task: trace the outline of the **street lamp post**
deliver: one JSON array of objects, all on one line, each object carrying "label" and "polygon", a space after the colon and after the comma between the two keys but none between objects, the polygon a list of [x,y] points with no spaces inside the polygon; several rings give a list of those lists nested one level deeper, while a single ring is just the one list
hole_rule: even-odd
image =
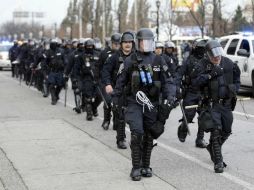
[{"label": "street lamp post", "polygon": [[160,0],[158,0],[156,1],[157,11],[157,27],[156,31],[157,35],[157,42],[159,39],[159,12],[160,4]]}]

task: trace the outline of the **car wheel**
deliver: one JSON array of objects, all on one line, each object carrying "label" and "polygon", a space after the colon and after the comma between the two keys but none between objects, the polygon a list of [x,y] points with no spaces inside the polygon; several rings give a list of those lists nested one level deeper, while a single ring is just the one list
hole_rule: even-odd
[{"label": "car wheel", "polygon": [[1,68],[0,66],[0,71],[3,70],[2,66]]}]

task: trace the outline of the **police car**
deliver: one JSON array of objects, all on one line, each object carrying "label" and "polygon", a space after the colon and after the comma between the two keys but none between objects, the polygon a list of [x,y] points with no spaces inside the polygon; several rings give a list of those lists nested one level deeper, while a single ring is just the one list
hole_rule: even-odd
[{"label": "police car", "polygon": [[233,61],[237,63],[241,71],[241,87],[251,89],[252,91],[253,97],[254,95],[254,35],[250,33],[237,33],[230,35],[221,37],[220,40],[219,40],[224,50],[225,54],[225,56],[229,58]]},{"label": "police car", "polygon": [[9,50],[12,46],[12,44],[8,42],[4,42],[0,43],[0,70],[2,70],[4,68],[11,68],[11,64],[9,58]]}]

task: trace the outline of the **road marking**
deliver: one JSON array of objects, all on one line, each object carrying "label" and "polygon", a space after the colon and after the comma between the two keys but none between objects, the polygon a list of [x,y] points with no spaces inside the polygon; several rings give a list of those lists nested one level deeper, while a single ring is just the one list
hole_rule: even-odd
[{"label": "road marking", "polygon": [[233,111],[233,114],[242,116],[254,118],[254,115],[246,113],[239,112],[237,111]]},{"label": "road marking", "polygon": [[[198,159],[187,154],[177,149],[167,145],[158,141],[156,141],[158,146],[159,146],[170,152],[175,154],[196,164],[204,168],[214,172],[213,165],[210,165],[205,163]],[[254,189],[254,185],[239,178],[228,173],[229,172],[226,172],[219,174],[231,181],[247,189],[252,190]],[[75,107],[75,105],[67,103],[65,104],[69,107]],[[126,126],[125,131],[126,131],[130,133],[129,127],[128,129]],[[64,101],[60,99],[59,103],[60,102],[64,104]],[[98,119],[103,120],[103,118],[101,117],[97,117]]]},{"label": "road marking", "polygon": [[[192,162],[198,165],[211,171],[214,171],[211,165],[205,163],[198,159],[187,154],[177,149],[167,145],[158,141],[157,140],[157,145],[166,150],[175,154]],[[239,178],[228,173],[229,172],[225,172],[220,174],[218,174],[237,184],[247,189],[252,190],[254,189],[254,185]],[[244,113],[234,111],[233,113],[235,114],[242,115],[246,116],[245,115]],[[76,107],[72,104],[68,103],[66,103],[66,106],[71,107],[71,108]],[[29,88],[27,85],[27,89],[28,88],[31,90],[38,92],[35,88]],[[64,104],[64,102],[61,98],[59,101],[60,102],[63,104]],[[126,126],[125,130],[130,133],[130,131]],[[101,117],[97,117],[98,119],[103,120],[103,118]],[[254,117],[254,115],[249,115],[250,117]],[[18,81],[15,82],[19,83]],[[24,84],[23,86],[25,86]],[[218,175],[217,173],[216,175]]]}]

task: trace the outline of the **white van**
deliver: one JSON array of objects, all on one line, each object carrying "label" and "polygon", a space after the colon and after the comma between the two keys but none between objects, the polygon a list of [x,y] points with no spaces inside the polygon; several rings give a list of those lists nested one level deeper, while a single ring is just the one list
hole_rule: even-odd
[{"label": "white van", "polygon": [[224,50],[225,54],[225,56],[229,58],[233,61],[237,63],[241,71],[241,87],[247,88],[252,90],[253,95],[254,97],[254,44],[254,35],[252,34],[248,34],[241,33],[243,34],[235,34],[222,37],[219,40]]}]

